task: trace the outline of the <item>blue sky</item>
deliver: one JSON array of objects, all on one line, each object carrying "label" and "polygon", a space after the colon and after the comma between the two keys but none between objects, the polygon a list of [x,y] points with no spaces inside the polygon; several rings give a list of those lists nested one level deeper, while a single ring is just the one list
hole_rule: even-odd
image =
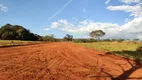
[{"label": "blue sky", "polygon": [[18,24],[28,29],[30,29],[30,31],[43,36],[46,35],[53,34],[57,37],[62,37],[69,33],[70,34],[74,35],[74,37],[88,37],[89,32],[93,30],[101,29],[105,31],[107,35],[103,37],[106,38],[113,38],[117,37],[124,38],[142,38],[141,34],[141,30],[133,30],[136,29],[142,29],[142,26],[140,26],[142,21],[142,1],[140,0],[0,0],[0,26],[4,25],[7,23],[14,25]]}]

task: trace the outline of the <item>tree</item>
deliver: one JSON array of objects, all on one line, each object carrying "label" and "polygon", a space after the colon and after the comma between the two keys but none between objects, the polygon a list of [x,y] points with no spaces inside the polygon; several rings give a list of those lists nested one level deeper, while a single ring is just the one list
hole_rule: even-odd
[{"label": "tree", "polygon": [[101,30],[94,30],[96,31],[92,31],[90,34],[90,37],[93,38],[97,38],[97,40],[100,40],[100,37],[104,36],[105,34],[106,33]]},{"label": "tree", "polygon": [[16,39],[16,35],[18,35],[13,31],[6,31],[1,35],[1,39],[8,40],[15,40]]},{"label": "tree", "polygon": [[51,36],[47,35],[43,37],[42,36],[43,41],[55,42],[56,40],[53,35],[49,35]]},{"label": "tree", "polygon": [[0,28],[0,38],[2,39],[9,40],[13,40],[17,38],[14,36],[17,36],[17,34],[14,30],[12,25],[8,24],[5,25]]},{"label": "tree", "polygon": [[126,40],[124,39],[119,38],[121,39],[116,39],[117,42],[122,42]]},{"label": "tree", "polygon": [[133,41],[139,41],[139,39],[133,39]]},{"label": "tree", "polygon": [[56,36],[54,34],[50,34],[50,36],[54,38]]},{"label": "tree", "polygon": [[67,34],[66,35],[63,39],[66,41],[72,41],[73,39],[73,35]]},{"label": "tree", "polygon": [[33,41],[37,40],[41,40],[41,37],[40,36],[30,32],[30,31],[19,25],[15,25],[7,24],[3,26],[0,28],[0,39],[7,40],[33,40]]}]

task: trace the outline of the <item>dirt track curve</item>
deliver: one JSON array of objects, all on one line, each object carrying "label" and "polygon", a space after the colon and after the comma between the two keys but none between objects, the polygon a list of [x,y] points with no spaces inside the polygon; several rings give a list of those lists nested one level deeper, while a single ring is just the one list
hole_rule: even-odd
[{"label": "dirt track curve", "polygon": [[[122,74],[123,74],[124,69],[126,71],[130,69],[131,69],[131,65],[128,62],[128,61],[120,57],[113,55],[106,54],[102,52],[97,52],[94,50],[85,48],[81,46],[77,45],[73,43],[48,43],[44,44],[41,44],[24,46],[14,47],[4,48],[0,48],[0,80],[106,80],[104,79],[109,80],[111,78],[107,77],[100,78],[100,76],[108,76],[108,74],[113,75],[111,76],[116,77]],[[134,77],[142,77],[142,70],[138,69],[129,76]],[[139,80],[137,79],[131,79],[134,80]],[[138,79],[141,80],[142,80],[142,79]]]}]

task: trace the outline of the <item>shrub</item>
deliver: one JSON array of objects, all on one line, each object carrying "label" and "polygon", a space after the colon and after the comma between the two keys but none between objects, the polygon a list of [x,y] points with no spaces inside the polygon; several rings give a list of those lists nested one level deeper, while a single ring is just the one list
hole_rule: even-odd
[{"label": "shrub", "polygon": [[43,37],[42,38],[43,41],[55,42],[57,40],[52,36],[47,35]]},{"label": "shrub", "polygon": [[142,46],[140,46],[135,50],[138,52],[142,53]]},{"label": "shrub", "polygon": [[86,43],[97,42],[97,40],[95,39],[87,39],[79,38],[77,39],[73,39],[73,42],[78,43]]},{"label": "shrub", "polygon": [[73,35],[67,34],[66,35],[63,39],[65,41],[72,41],[73,39]]},{"label": "shrub", "polygon": [[136,49],[137,55],[136,56],[136,60],[137,60],[141,61],[142,55],[142,46],[140,46]]}]

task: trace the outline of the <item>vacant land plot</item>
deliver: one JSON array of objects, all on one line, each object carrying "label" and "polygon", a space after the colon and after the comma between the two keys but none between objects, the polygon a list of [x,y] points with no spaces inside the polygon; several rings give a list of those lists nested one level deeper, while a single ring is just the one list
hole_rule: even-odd
[{"label": "vacant land plot", "polygon": [[91,48],[96,50],[97,51],[102,51],[110,53],[113,53],[117,55],[124,56],[132,58],[135,56],[137,55],[135,54],[137,54],[135,50],[136,50],[137,47],[141,45],[141,43],[131,42],[96,42],[92,43],[76,43],[78,44],[86,47],[87,48]]},{"label": "vacant land plot", "polygon": [[130,60],[125,59],[111,54],[105,54],[105,53],[86,48],[82,46],[77,45],[73,43],[64,43],[60,42],[62,43],[49,43],[33,45],[22,46],[16,47],[0,48],[0,80],[109,80],[113,80],[116,78],[121,80],[125,80],[127,78],[132,78],[132,80],[142,79],[142,71],[139,66],[136,66],[136,63]]},{"label": "vacant land plot", "polygon": [[17,46],[27,45],[30,44],[40,43],[42,42],[36,41],[27,41],[15,40],[0,40],[0,47],[4,47]]}]

